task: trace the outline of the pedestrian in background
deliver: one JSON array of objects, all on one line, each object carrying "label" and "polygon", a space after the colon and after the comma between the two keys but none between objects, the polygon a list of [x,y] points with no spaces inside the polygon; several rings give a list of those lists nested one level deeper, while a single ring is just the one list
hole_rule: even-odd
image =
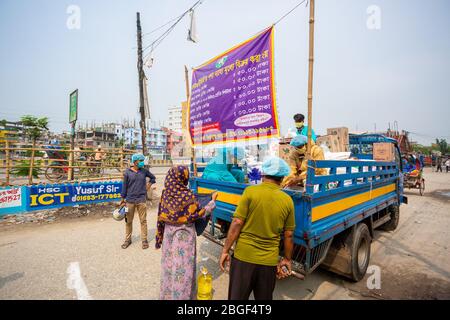
[{"label": "pedestrian in background", "polygon": [[447,159],[445,163],[446,168],[446,172],[448,173],[450,169],[450,157],[448,158]]},{"label": "pedestrian in background", "polygon": [[171,167],[166,177],[159,206],[155,247],[157,249],[162,248],[161,263],[161,277],[160,300],[189,300],[195,298],[196,278],[196,239],[197,235],[194,223],[196,220],[204,217],[212,212],[215,207],[215,201],[210,201],[203,209],[192,192],[188,187],[189,175],[188,167],[182,166]]},{"label": "pedestrian in background", "polygon": [[125,218],[126,224],[126,234],[124,243],[122,244],[122,248],[125,249],[132,243],[131,236],[132,238],[132,229],[134,214],[136,210],[138,212],[141,228],[141,234],[142,248],[145,249],[149,248],[147,233],[147,210],[146,206],[147,194],[147,177],[151,185],[155,184],[156,180],[155,176],[148,170],[144,168],[144,156],[141,154],[134,154],[132,157],[133,166],[124,172],[123,184],[121,196],[122,198],[120,205],[126,203],[128,210]]},{"label": "pedestrian in background", "polygon": [[436,172],[440,172],[438,171],[442,172],[442,157],[440,156],[438,156],[436,162]]},{"label": "pedestrian in background", "polygon": [[98,145],[97,149],[94,156],[94,160],[98,162],[102,162],[102,160],[106,159],[106,154],[102,149],[101,145]]},{"label": "pedestrian in background", "polygon": [[[281,181],[291,172],[288,164],[280,158],[274,157],[264,161],[262,167],[263,175],[263,181],[261,185],[247,187],[244,192],[235,211],[219,263],[221,270],[225,271],[225,264],[231,260],[228,299],[233,300],[248,300],[252,291],[256,300],[272,300],[275,287],[276,278],[285,278],[291,273],[291,259],[293,247],[293,232],[295,228],[294,205],[292,198],[280,189]],[[281,235],[284,234],[284,256],[281,261],[278,261]],[[233,257],[230,258],[229,252],[232,246],[237,241]]]}]

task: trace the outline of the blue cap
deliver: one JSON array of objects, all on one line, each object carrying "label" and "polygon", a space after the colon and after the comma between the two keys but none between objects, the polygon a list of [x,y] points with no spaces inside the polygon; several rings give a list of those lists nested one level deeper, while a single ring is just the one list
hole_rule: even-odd
[{"label": "blue cap", "polygon": [[294,146],[295,147],[301,147],[307,144],[308,138],[307,136],[303,135],[297,135],[291,140],[290,145]]},{"label": "blue cap", "polygon": [[133,164],[136,161],[144,161],[145,159],[144,155],[142,154],[137,153],[132,155],[132,159],[131,160]]},{"label": "blue cap", "polygon": [[262,171],[264,175],[266,175],[278,177],[284,177],[289,175],[291,171],[291,170],[288,164],[283,159],[276,157],[271,157],[267,159],[266,159],[262,165]]}]

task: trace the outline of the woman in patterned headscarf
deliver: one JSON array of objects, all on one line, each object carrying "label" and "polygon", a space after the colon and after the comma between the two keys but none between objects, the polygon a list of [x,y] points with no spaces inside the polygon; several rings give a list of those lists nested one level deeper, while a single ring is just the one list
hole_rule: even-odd
[{"label": "woman in patterned headscarf", "polygon": [[215,207],[215,202],[211,201],[203,209],[197,200],[191,190],[187,187],[189,178],[189,171],[187,167],[183,166],[177,166],[171,168],[166,176],[164,188],[159,206],[157,228],[156,241],[155,246],[157,250],[162,247],[161,270],[161,280],[160,299],[165,300],[180,300],[195,299],[196,254],[196,232],[194,224],[195,220],[199,219],[212,212]]}]

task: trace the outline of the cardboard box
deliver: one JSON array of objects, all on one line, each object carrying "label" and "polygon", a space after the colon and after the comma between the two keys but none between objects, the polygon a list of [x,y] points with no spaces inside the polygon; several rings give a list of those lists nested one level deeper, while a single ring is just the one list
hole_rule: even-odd
[{"label": "cardboard box", "polygon": [[395,161],[395,155],[394,144],[390,143],[374,143],[373,146],[373,159],[377,161],[386,161],[391,162]]},{"label": "cardboard box", "polygon": [[323,135],[325,136],[321,136],[316,139],[316,145],[320,146],[324,144],[326,145],[331,152],[339,152],[340,148],[338,137],[334,135]]},{"label": "cardboard box", "polygon": [[291,150],[295,148],[289,144],[280,144],[279,147],[278,154],[279,152],[279,157],[284,160],[289,164],[289,157]]},{"label": "cardboard box", "polygon": [[327,135],[332,135],[336,136],[338,141],[338,145],[337,150],[332,152],[348,152],[349,150],[349,131],[347,127],[341,127],[337,128],[328,128],[327,131]]}]

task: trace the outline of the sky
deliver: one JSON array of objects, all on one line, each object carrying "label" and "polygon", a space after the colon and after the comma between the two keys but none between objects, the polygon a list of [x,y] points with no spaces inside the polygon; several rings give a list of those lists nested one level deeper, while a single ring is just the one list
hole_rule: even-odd
[{"label": "sky", "polygon": [[[422,1],[414,0],[316,0],[315,47],[313,100],[313,128],[319,134],[326,134],[326,128],[345,126],[354,131],[385,130],[396,123],[399,129],[411,132],[411,139],[427,145],[438,137],[450,140],[450,18],[450,2],[445,0]],[[191,6],[196,0],[0,0],[0,119],[17,120],[24,114],[49,117],[51,129],[58,132],[69,130],[69,93],[79,88],[79,122],[94,121],[98,123],[138,118],[138,82],[136,64],[136,12],[140,11],[144,35],[178,16]],[[160,122],[168,120],[168,108],[186,99],[184,76],[184,66],[195,67],[269,26],[295,6],[301,0],[204,0],[196,11],[199,43],[186,41],[189,23],[187,16],[155,51],[153,68],[146,70],[152,119]],[[275,72],[278,112],[282,134],[293,125],[292,115],[296,113],[307,113],[308,29],[309,9],[303,4],[275,26]],[[67,28],[67,20],[73,15],[67,11],[72,4],[80,9],[80,29]],[[144,47],[152,42],[164,29],[143,37]],[[376,5],[379,15],[367,10]]]}]

